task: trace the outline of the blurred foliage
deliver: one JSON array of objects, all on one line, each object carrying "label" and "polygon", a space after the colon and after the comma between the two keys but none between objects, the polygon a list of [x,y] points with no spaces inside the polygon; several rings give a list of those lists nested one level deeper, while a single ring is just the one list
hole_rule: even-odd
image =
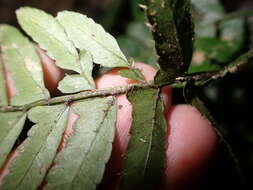
[{"label": "blurred foliage", "polygon": [[[239,161],[243,176],[243,180],[240,180],[241,175],[236,174],[236,168],[230,158],[227,157],[228,153],[226,149],[219,149],[215,160],[209,170],[209,174],[203,181],[203,189],[245,189],[241,186],[244,181],[253,188],[253,182],[251,179],[251,173],[253,169],[253,132],[251,111],[253,103],[253,94],[251,89],[253,81],[253,72],[252,67],[247,67],[241,72],[233,75],[229,75],[223,79],[215,82],[208,86],[196,89],[202,99],[205,103],[216,122],[217,126],[232,147]],[[127,57],[156,66],[157,59],[154,48],[154,42],[150,31],[146,24],[145,11],[140,8],[139,4],[145,4],[143,0],[63,0],[59,1],[55,0],[28,0],[24,1],[16,0],[0,0],[0,23],[6,23],[15,24],[14,10],[21,6],[27,5],[40,8],[55,15],[57,11],[65,9],[74,10],[87,14],[99,22],[114,35],[116,35],[121,48]],[[241,15],[230,19],[222,19],[232,11],[253,10],[253,0],[192,0],[193,7],[192,11],[195,19],[195,49],[189,73],[215,70],[228,64],[241,54],[253,47],[253,17]],[[182,88],[178,88],[174,90],[174,103],[184,103]],[[100,71],[98,66],[96,72]]]},{"label": "blurred foliage", "polygon": [[145,7],[144,2],[144,0],[133,0],[131,1],[130,2],[130,9],[132,17],[132,21],[128,23],[126,30],[124,34],[119,36],[118,39],[120,46],[125,54],[129,57],[133,58],[137,61],[144,62],[151,65],[155,67],[157,67],[156,62],[157,64],[157,58],[155,55],[155,44],[152,38],[152,35],[150,30],[147,26],[147,21],[144,8]]},{"label": "blurred foliage", "polygon": [[156,66],[157,59],[155,55],[154,42],[152,39],[152,36],[149,30],[145,24],[141,22],[133,22],[128,25],[125,35],[120,35],[117,39],[122,50],[127,57],[131,57],[135,59],[135,61],[137,61],[144,62],[153,66]]}]

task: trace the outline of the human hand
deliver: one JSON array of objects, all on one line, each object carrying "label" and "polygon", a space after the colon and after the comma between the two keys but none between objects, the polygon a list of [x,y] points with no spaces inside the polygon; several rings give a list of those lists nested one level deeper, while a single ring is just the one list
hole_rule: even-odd
[{"label": "human hand", "polygon": [[[171,88],[167,86],[162,89],[162,93],[165,109],[165,116],[167,123],[167,136],[168,146],[166,152],[166,160],[164,174],[164,180],[163,189],[171,189],[175,190],[182,189],[189,189],[193,188],[198,184],[197,180],[203,175],[208,163],[214,154],[217,144],[217,137],[209,121],[200,114],[194,107],[187,105],[180,105],[172,106],[172,95]],[[125,95],[119,95],[117,98],[118,109],[117,116],[115,140],[113,144],[113,150],[111,158],[107,166],[103,182],[100,186],[100,189],[116,189],[119,183],[120,175],[122,168],[123,155],[126,150],[127,144],[129,140],[129,131],[131,124],[131,114],[132,108]],[[49,91],[53,93],[57,87],[58,82],[61,80],[64,74],[62,70],[55,66],[54,62],[46,56],[42,50],[38,49],[43,65],[45,84]],[[117,75],[117,71],[121,68],[117,68],[110,71],[96,80],[96,85],[98,89],[124,85],[135,82]],[[141,70],[146,80],[152,80],[156,72],[156,70],[145,64],[138,63],[135,66]],[[70,111],[68,125],[64,135],[64,139],[68,138],[72,131],[72,125],[77,118],[77,116],[72,112]],[[15,93],[15,89],[11,79],[7,72],[8,93],[10,98]],[[64,148],[65,140],[61,143],[61,148]],[[15,156],[15,151],[11,154]],[[13,159],[11,156],[9,159]],[[8,168],[7,164],[5,167]]]}]

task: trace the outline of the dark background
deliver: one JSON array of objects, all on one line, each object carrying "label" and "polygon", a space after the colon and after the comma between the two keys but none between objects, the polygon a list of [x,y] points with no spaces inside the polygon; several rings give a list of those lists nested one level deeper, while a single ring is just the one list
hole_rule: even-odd
[{"label": "dark background", "polygon": [[[253,142],[252,109],[253,94],[251,89],[253,84],[252,69],[249,67],[239,73],[227,76],[223,79],[217,81],[210,85],[199,90],[199,94],[209,109],[216,122],[218,128],[223,134],[228,143],[230,144],[239,164],[235,164],[225,144],[222,143],[206,177],[200,183],[200,189],[253,189],[252,175],[253,167]],[[147,28],[143,27],[145,21],[144,14],[137,5],[141,0],[44,0],[0,0],[0,23],[6,23],[18,26],[14,11],[21,6],[30,6],[42,9],[54,15],[59,11],[64,10],[74,10],[88,15],[104,26],[110,33],[117,37],[120,45],[125,53],[129,57],[134,57],[136,61],[142,61],[154,65],[156,61],[153,51],[153,44],[150,33]],[[242,46],[231,56],[231,61],[239,55],[245,52],[253,46],[253,20],[248,17],[243,17],[244,29]],[[253,0],[221,0],[221,4],[227,13],[245,9],[253,9]],[[174,91],[176,95],[175,100],[176,103],[183,103],[182,90],[180,89]],[[230,61],[219,63],[225,66]]]}]

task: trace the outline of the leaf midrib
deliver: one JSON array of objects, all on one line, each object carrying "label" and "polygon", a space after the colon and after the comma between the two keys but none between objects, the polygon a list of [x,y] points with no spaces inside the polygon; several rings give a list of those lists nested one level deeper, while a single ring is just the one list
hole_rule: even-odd
[{"label": "leaf midrib", "polygon": [[145,175],[149,160],[150,160],[150,154],[152,147],[153,131],[154,133],[155,121],[156,110],[157,106],[158,106],[159,91],[157,91],[156,94],[156,100],[154,108],[156,108],[154,109],[155,111],[153,112],[152,123],[152,128],[150,138],[149,145],[146,158],[143,170],[143,178],[145,178]]}]

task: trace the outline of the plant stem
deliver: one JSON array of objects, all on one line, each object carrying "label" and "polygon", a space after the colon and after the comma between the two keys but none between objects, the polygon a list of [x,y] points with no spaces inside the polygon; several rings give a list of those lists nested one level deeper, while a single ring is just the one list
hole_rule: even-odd
[{"label": "plant stem", "polygon": [[54,98],[41,100],[22,106],[9,106],[1,107],[0,110],[2,112],[22,111],[26,111],[31,108],[33,107],[46,105],[50,105],[62,103],[67,103],[78,100],[96,97],[102,97],[106,96],[122,94],[126,93],[131,90],[135,87],[137,86],[146,87],[155,87],[148,83],[142,83],[140,84],[131,84],[123,86],[116,87],[103,89],[98,89],[85,91],[74,94],[63,96],[56,97]]},{"label": "plant stem", "polygon": [[209,80],[213,80],[225,77],[229,73],[233,74],[237,72],[241,68],[249,63],[249,59],[253,57],[253,49],[248,52],[237,59],[228,66],[218,71],[206,72],[196,73],[188,75],[184,75],[176,78],[172,81],[161,85],[156,85],[147,82],[143,83],[138,83],[132,84],[110,88],[102,89],[98,89],[85,91],[74,94],[62,96],[57,97],[49,99],[41,100],[25,105],[21,106],[6,106],[0,107],[0,112],[26,111],[32,108],[37,106],[50,105],[64,103],[68,103],[74,101],[79,100],[96,97],[112,96],[126,93],[130,91],[135,87],[159,88],[167,85],[171,85],[177,83],[182,83],[191,81],[198,82]]}]

